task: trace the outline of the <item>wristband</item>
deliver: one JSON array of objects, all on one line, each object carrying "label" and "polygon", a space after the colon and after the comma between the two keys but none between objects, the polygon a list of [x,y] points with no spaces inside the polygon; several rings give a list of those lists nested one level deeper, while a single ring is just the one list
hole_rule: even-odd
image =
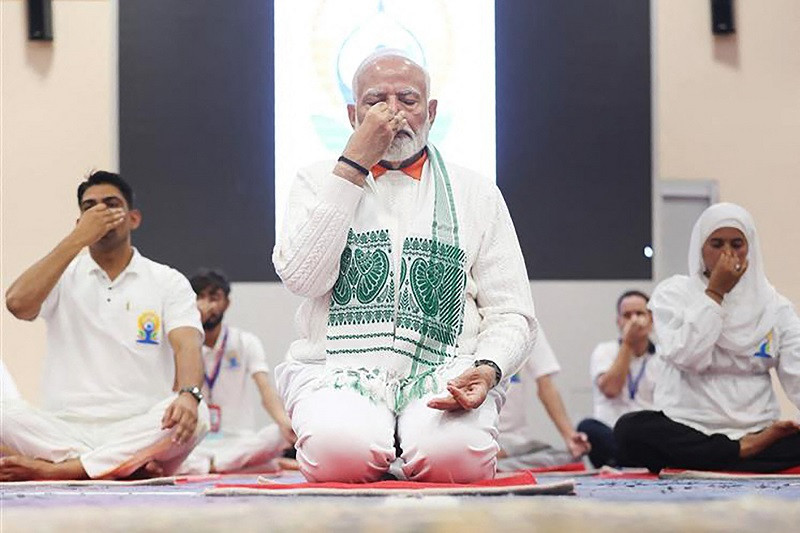
[{"label": "wristband", "polygon": [[724,295],[710,288],[706,288],[705,292],[708,296],[709,292],[712,295],[717,296],[720,300],[724,300]]},{"label": "wristband", "polygon": [[491,367],[494,371],[496,380],[494,385],[498,385],[502,377],[502,373],[498,365],[494,362],[489,360],[482,359],[474,361],[474,366],[477,367],[485,365]]},{"label": "wristband", "polygon": [[342,155],[338,159],[339,162],[342,162],[353,168],[361,173],[366,176],[369,174],[369,170],[364,167],[358,163]]}]

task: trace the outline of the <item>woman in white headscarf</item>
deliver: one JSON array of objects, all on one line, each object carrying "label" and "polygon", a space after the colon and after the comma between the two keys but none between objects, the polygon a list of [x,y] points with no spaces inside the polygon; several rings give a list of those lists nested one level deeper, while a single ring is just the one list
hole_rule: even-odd
[{"label": "woman in white headscarf", "polygon": [[800,405],[800,321],[791,303],[777,292],[765,276],[757,232],[751,215],[739,205],[719,202],[705,210],[694,226],[690,240],[688,276],[673,276],[658,285],[649,304],[659,342],[658,351],[665,365],[655,391],[654,403],[662,411],[642,411],[622,416],[615,428],[615,435],[627,464],[647,466],[652,472],[667,467],[696,469],[765,472],[776,471],[800,465],[800,423],[788,420],[779,421],[780,409],[772,387],[769,370],[774,368],[784,388],[795,405]]}]

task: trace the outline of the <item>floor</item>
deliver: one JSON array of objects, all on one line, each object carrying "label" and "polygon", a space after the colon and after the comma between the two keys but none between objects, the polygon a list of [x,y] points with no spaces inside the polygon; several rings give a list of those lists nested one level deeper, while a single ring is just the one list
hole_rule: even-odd
[{"label": "floor", "polygon": [[[574,531],[611,532],[688,531],[772,533],[800,531],[800,480],[618,480],[578,477],[574,496],[409,497],[206,497],[201,492],[215,482],[193,483],[172,486],[10,487],[0,488],[0,531],[7,533],[19,531],[155,531],[174,530],[193,533],[209,531],[360,531],[433,532],[512,531],[569,532]],[[254,476],[224,480],[229,483],[254,483]],[[295,474],[278,479],[283,482],[299,482]]]}]

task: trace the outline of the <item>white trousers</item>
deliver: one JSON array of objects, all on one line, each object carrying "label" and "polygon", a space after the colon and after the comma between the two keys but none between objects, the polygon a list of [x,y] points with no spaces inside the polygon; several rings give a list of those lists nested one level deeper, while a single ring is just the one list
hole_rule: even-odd
[{"label": "white trousers", "polygon": [[[502,389],[492,389],[483,404],[476,410],[447,412],[433,409],[426,406],[433,394],[412,402],[398,415],[382,404],[376,403],[352,390],[321,387],[320,380],[324,366],[290,362],[276,367],[276,377],[298,440],[296,444],[298,464],[306,479],[313,482],[335,481],[355,483],[378,481],[396,459],[395,435],[401,449],[402,472],[407,479],[416,481],[466,483],[493,478],[496,470],[498,412],[505,398]],[[472,361],[465,361],[460,370],[470,365]]]},{"label": "white trousers", "polygon": [[180,446],[172,441],[176,428],[161,430],[161,420],[166,409],[175,400],[175,395],[170,395],[145,413],[112,421],[82,420],[78,421],[64,420],[48,412],[33,407],[21,400],[4,401],[0,407],[3,416],[0,442],[22,455],[56,463],[78,458],[90,478],[97,479],[125,478],[150,461],[156,461],[162,466],[165,475],[172,475],[209,429],[209,416],[207,407],[204,402],[199,403],[197,428],[192,438]]},{"label": "white trousers", "polygon": [[548,467],[554,467],[577,462],[581,462],[581,459],[577,459],[572,456],[570,452],[554,448],[549,445],[544,445],[544,447],[538,447],[528,452],[511,455],[499,460],[498,467],[498,471],[515,471],[535,468]]},{"label": "white trousers", "polygon": [[261,466],[280,456],[284,450],[290,447],[289,443],[282,437],[279,427],[275,424],[270,424],[259,431],[230,435],[216,435],[209,433],[204,440],[197,445],[179,469],[180,474],[205,474],[211,471],[212,463],[215,472],[231,472],[254,466]]}]

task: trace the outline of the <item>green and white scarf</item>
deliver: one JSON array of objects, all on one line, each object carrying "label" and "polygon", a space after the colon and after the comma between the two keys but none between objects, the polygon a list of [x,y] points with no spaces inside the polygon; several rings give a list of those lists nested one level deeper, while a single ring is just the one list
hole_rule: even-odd
[{"label": "green and white scarf", "polygon": [[331,295],[326,343],[326,385],[336,388],[350,388],[399,412],[412,400],[442,389],[437,371],[455,358],[457,340],[463,326],[466,278],[464,250],[459,247],[459,228],[453,193],[446,168],[437,149],[429,144],[428,151],[432,179],[420,182],[422,201],[404,240],[396,288],[389,228],[391,224],[374,194],[366,194],[356,214],[340,259],[340,273]]}]

